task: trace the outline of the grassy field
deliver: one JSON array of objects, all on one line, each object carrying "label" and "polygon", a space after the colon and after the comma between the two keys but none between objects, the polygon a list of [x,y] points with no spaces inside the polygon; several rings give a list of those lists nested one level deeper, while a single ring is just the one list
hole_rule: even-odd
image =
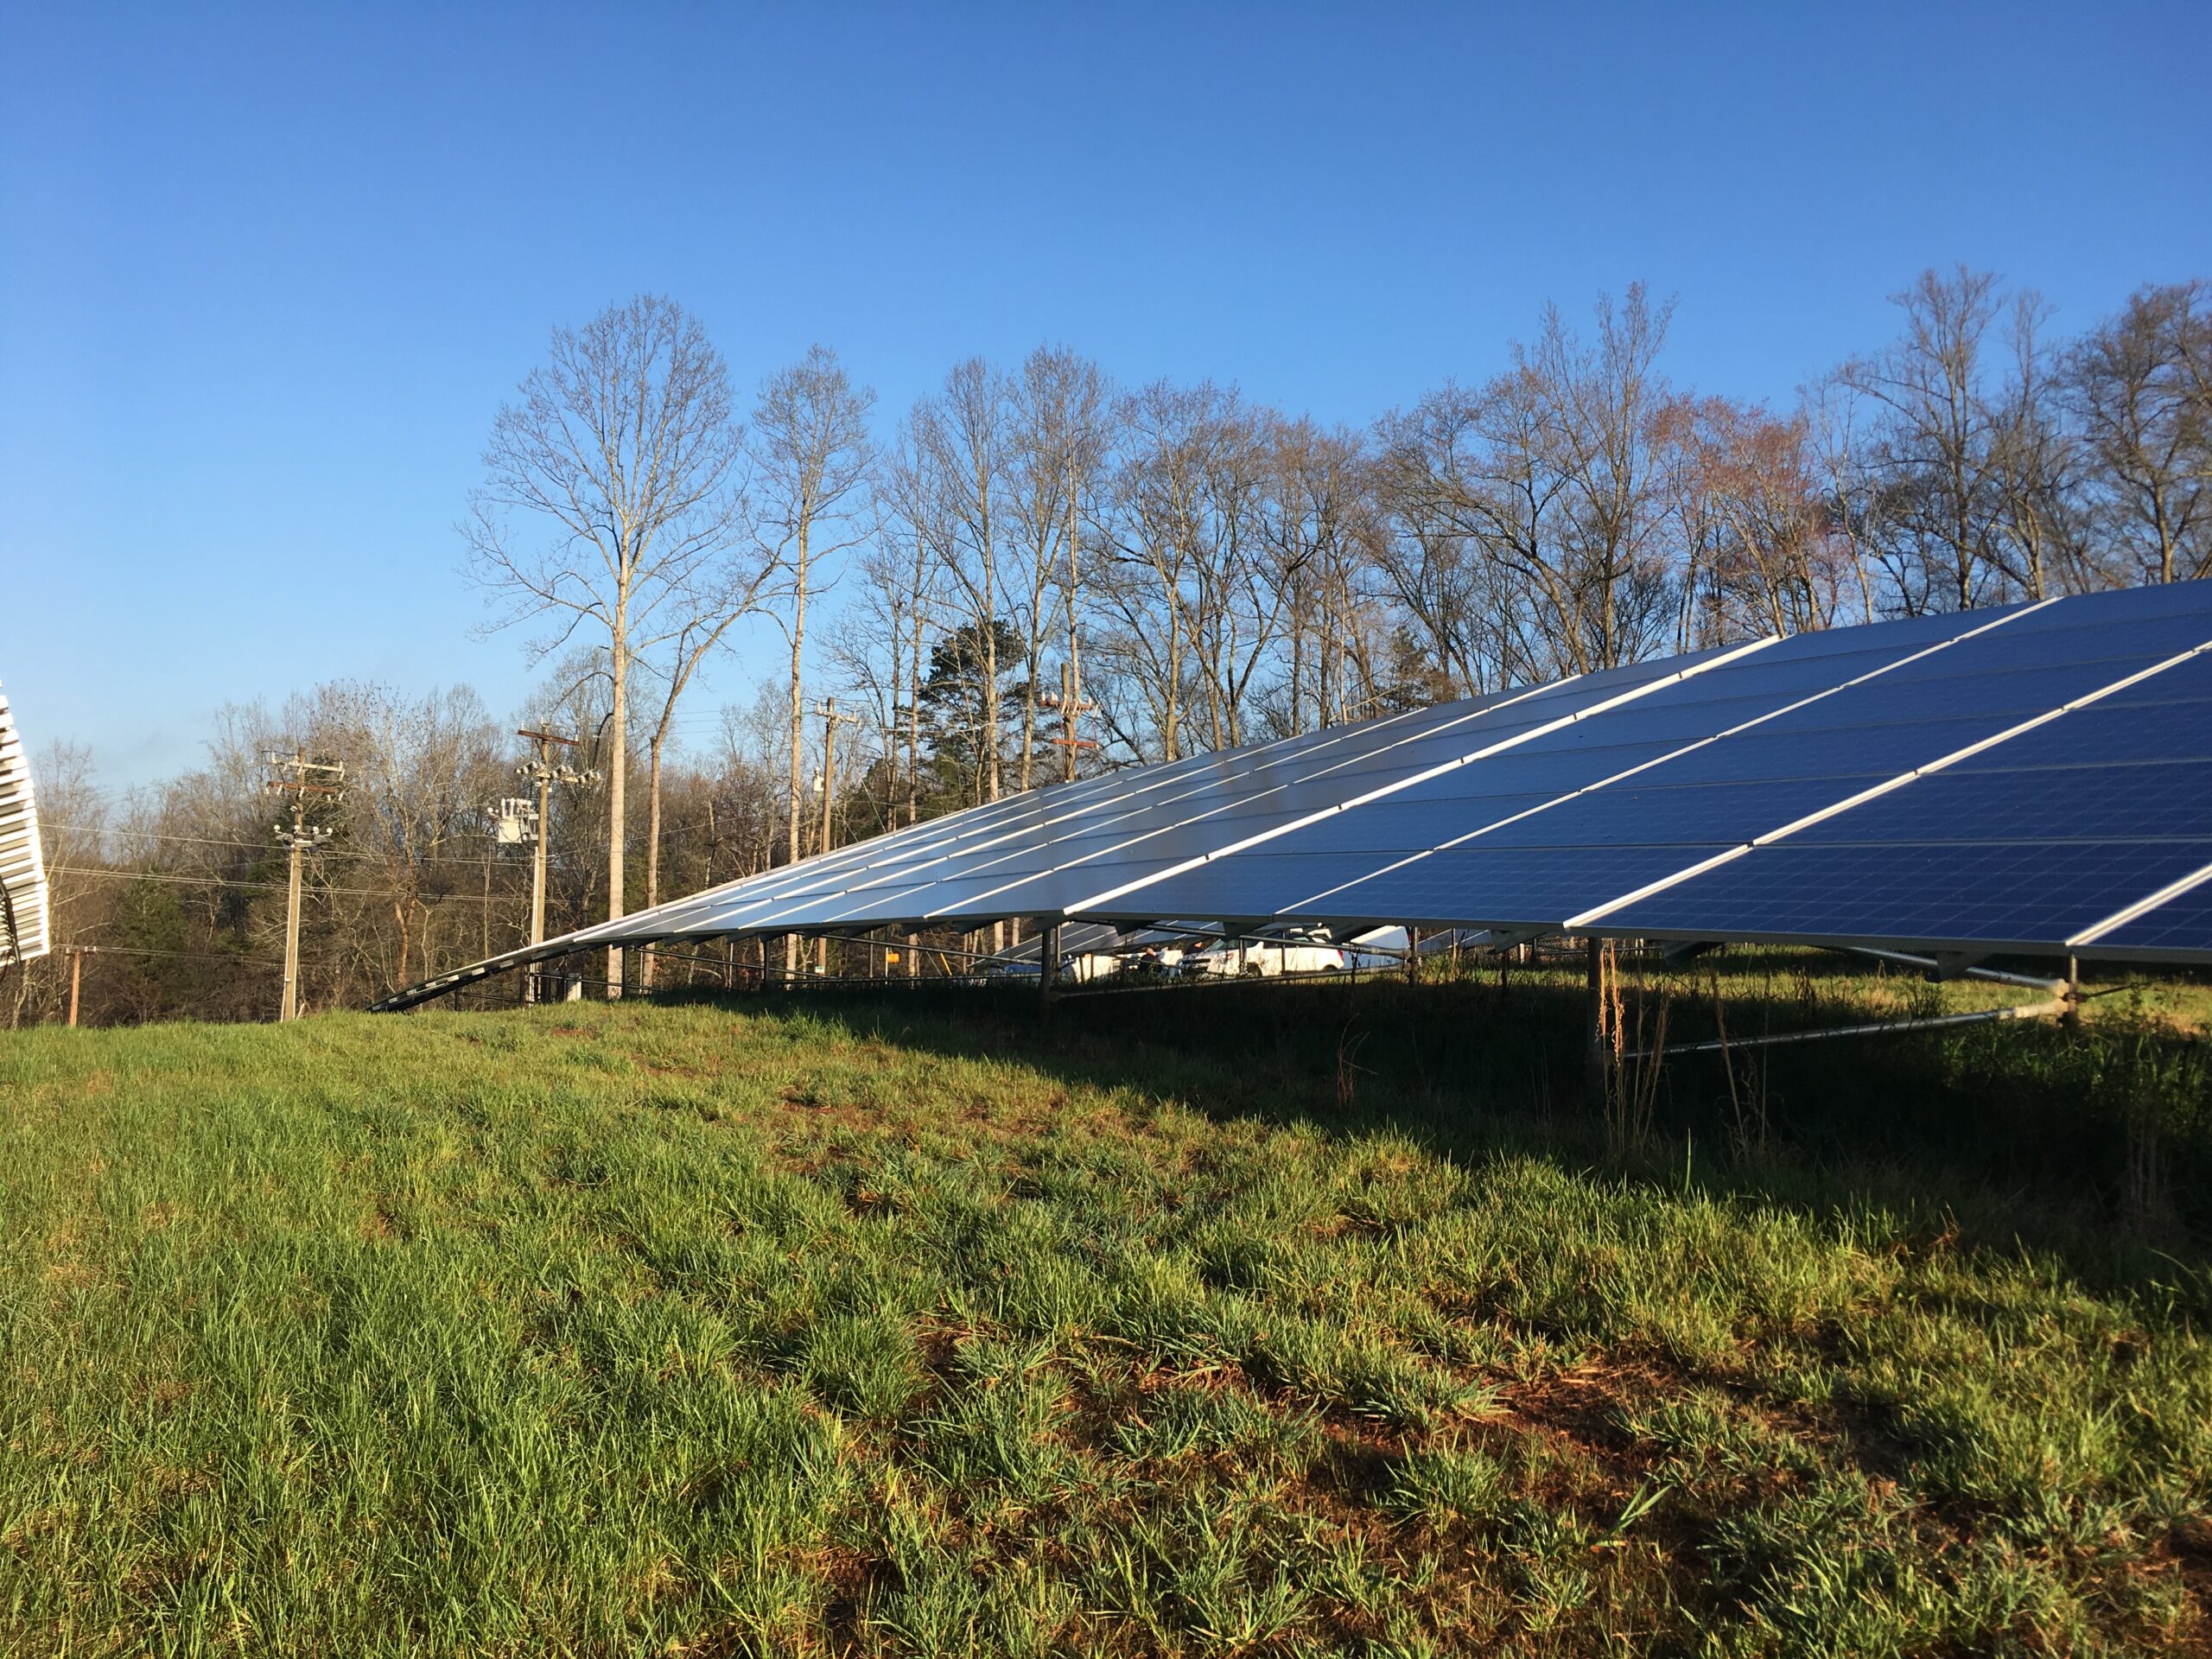
[{"label": "grassy field", "polygon": [[[2019,1026],[1776,1052],[1768,1068],[1676,1062],[1626,1142],[1577,1101],[1576,991],[1563,974],[1507,983],[1238,988],[1071,1002],[1041,1027],[1024,998],[961,992],[310,1020],[299,1026],[0,1034],[0,1643],[7,1653],[866,1654],[2192,1653],[2212,1645],[2212,1344],[2200,988],[2108,996],[2081,1034]],[[2009,995],[1765,965],[1726,969],[1731,1029]],[[1711,1022],[1685,983],[1669,1034]]]}]

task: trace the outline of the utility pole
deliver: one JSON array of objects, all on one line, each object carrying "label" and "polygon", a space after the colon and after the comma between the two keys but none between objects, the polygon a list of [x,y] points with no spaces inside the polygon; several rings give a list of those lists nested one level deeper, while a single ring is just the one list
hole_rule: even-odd
[{"label": "utility pole", "polygon": [[[597,772],[551,764],[551,746],[579,748],[578,740],[542,731],[523,728],[516,734],[536,744],[536,760],[517,766],[518,776],[536,785],[537,800],[529,944],[535,946],[543,943],[544,932],[548,831],[550,824],[550,789],[552,782],[594,784],[598,779]],[[524,1002],[535,1001],[537,976],[534,964],[522,975]]]},{"label": "utility pole", "polygon": [[99,954],[99,947],[74,945],[67,948],[70,960],[70,980],[67,1008],[67,1026],[74,1029],[79,1024],[79,995],[82,957],[86,954]]},{"label": "utility pole", "polygon": [[825,725],[823,785],[823,802],[821,836],[817,854],[825,854],[832,849],[832,813],[835,798],[835,741],[838,724],[863,724],[861,716],[838,713],[834,697],[824,697],[816,711],[823,718]]},{"label": "utility pole", "polygon": [[[1058,696],[1040,698],[1041,706],[1058,710],[1061,717],[1061,735],[1046,741],[1064,749],[1063,781],[1074,781],[1077,775],[1077,757],[1079,750],[1097,748],[1096,741],[1077,736],[1078,716],[1096,706],[1080,699],[1079,670],[1072,658],[1061,667],[1061,690]],[[1070,634],[1071,653],[1073,649],[1073,634]]]},{"label": "utility pole", "polygon": [[[824,750],[823,775],[823,810],[818,856],[832,850],[833,814],[835,798],[835,739],[839,723],[862,724],[861,717],[837,712],[834,697],[824,697],[816,710],[824,720]],[[826,934],[817,941],[817,970],[827,974],[828,940]]]},{"label": "utility pole", "polygon": [[[327,827],[307,826],[303,817],[308,796],[342,797],[345,768],[341,763],[310,763],[297,744],[289,757],[270,750],[264,753],[265,762],[277,775],[266,780],[265,789],[291,797],[290,823],[274,825],[276,834],[288,845],[289,855],[287,922],[280,1021],[289,1021],[298,1017],[299,946],[303,853],[321,847],[334,834]],[[326,775],[334,780],[327,784],[312,781],[314,774]]]}]

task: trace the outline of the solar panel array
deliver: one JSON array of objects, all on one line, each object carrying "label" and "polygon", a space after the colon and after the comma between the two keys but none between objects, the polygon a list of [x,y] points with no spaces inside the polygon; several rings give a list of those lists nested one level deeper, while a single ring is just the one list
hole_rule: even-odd
[{"label": "solar panel array", "polygon": [[[49,949],[48,889],[28,761],[4,693],[0,695],[0,888],[6,890],[7,907],[0,912],[0,964],[43,957]],[[11,913],[14,928],[12,944],[7,924]]]},{"label": "solar panel array", "polygon": [[901,830],[572,935],[539,953],[622,942],[982,923],[1010,917],[1135,923],[1197,917],[1234,926],[1479,926],[1506,937],[1561,931],[1675,939],[1793,941],[1983,954],[2013,952],[2212,962],[2212,583],[2195,582],[1757,641],[1039,790]]}]

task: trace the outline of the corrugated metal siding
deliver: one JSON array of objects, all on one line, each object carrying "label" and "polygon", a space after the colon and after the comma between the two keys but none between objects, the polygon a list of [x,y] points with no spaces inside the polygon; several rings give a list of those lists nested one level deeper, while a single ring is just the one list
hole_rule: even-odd
[{"label": "corrugated metal siding", "polygon": [[[0,885],[4,885],[14,912],[18,949],[25,960],[47,955],[49,946],[48,888],[28,760],[3,692],[0,694]],[[0,926],[0,963],[10,960],[4,926]]]}]

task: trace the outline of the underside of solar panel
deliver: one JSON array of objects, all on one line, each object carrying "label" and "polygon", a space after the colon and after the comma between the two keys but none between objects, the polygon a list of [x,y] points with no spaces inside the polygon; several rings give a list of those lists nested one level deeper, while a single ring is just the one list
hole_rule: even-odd
[{"label": "underside of solar panel", "polygon": [[2212,963],[2212,582],[2201,581],[1759,640],[1090,779],[1002,799],[745,879],[428,982],[378,1006],[404,1007],[501,969],[586,947],[753,935],[980,925],[1013,917],[1135,925],[1197,918],[1238,930],[1392,925],[1483,928],[1503,938],[1557,933],[1690,942],[1777,942],[1944,953]]}]

